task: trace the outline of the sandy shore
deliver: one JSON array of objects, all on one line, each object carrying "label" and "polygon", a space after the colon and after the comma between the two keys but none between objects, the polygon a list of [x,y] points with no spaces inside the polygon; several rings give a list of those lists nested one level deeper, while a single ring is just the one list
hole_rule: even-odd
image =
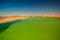
[{"label": "sandy shore", "polygon": [[17,20],[21,19],[19,20],[24,19],[29,17],[27,16],[25,17],[11,17],[5,18],[2,20],[0,20],[0,23],[8,22],[16,20]]},{"label": "sandy shore", "polygon": [[1,20],[0,19],[0,23],[8,22],[16,20],[18,20],[21,19],[19,20],[31,17],[37,17],[48,18],[60,18],[60,16],[57,15],[57,16],[52,15],[52,16],[47,15],[49,16],[43,15],[45,16],[22,16],[16,17],[14,16],[5,18]]}]

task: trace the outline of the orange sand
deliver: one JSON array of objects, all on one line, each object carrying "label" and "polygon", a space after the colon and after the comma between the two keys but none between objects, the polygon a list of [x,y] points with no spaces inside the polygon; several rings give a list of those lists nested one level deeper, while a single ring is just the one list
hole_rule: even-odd
[{"label": "orange sand", "polygon": [[[19,20],[31,17],[29,16],[20,16],[18,17],[14,16],[12,17],[8,17],[2,20],[0,20],[0,23],[8,22],[16,20],[18,20],[21,19]],[[46,18],[44,17],[53,18],[60,18],[60,15],[42,15],[44,16],[37,16],[40,17]],[[33,16],[32,15],[32,17],[33,17]]]},{"label": "orange sand", "polygon": [[29,18],[27,16],[25,17],[9,17],[2,20],[0,20],[0,24],[1,23],[12,21],[20,19],[22,19]]}]

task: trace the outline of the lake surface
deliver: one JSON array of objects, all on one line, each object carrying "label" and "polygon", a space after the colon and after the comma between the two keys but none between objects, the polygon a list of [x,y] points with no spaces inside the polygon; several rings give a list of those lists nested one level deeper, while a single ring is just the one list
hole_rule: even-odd
[{"label": "lake surface", "polygon": [[[50,18],[27,18],[29,19],[25,19],[21,21],[7,22],[9,23],[0,24],[0,29],[1,27],[0,32],[0,40],[59,40],[59,34],[60,30],[59,32],[60,28],[60,19]],[[17,23],[16,24],[16,22],[17,22]]]}]

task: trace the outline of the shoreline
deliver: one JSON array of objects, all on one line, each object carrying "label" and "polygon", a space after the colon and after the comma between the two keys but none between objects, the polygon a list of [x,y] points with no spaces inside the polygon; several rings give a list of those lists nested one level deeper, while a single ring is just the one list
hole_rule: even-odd
[{"label": "shoreline", "polygon": [[8,17],[10,18],[5,18],[2,20],[0,20],[0,23],[11,22],[11,21],[20,20],[27,18],[29,17],[12,17],[14,18]]},{"label": "shoreline", "polygon": [[[33,17],[44,18],[60,18],[60,16],[56,17],[57,16],[14,16],[12,17],[7,17],[1,20],[0,19],[0,23],[11,22],[11,21],[20,20],[27,18]],[[0,18],[1,18],[1,17],[0,16]],[[2,18],[3,18],[3,17],[2,16]]]}]

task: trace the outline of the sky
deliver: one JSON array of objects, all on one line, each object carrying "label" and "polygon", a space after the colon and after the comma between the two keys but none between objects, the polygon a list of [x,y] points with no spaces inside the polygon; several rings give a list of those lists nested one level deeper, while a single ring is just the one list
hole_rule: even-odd
[{"label": "sky", "polygon": [[0,15],[35,15],[48,14],[59,14],[60,12],[60,4],[59,6],[60,2],[60,1],[56,0],[0,0]]}]

